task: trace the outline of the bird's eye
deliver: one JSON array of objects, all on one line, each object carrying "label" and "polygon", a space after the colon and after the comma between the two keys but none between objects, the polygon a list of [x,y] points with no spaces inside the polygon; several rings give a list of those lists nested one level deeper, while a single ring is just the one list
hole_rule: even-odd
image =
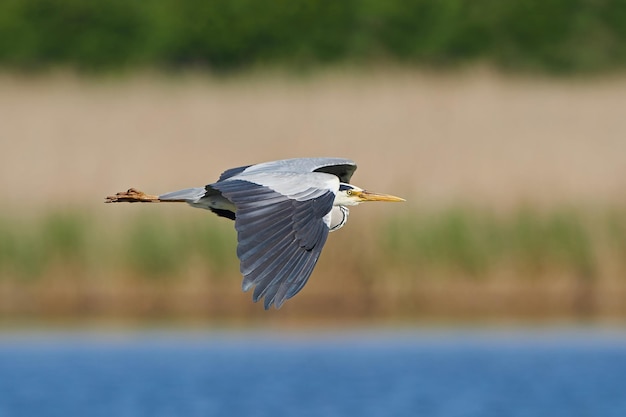
[{"label": "bird's eye", "polygon": [[353,193],[354,192],[350,189],[347,190],[347,195],[352,195]]}]

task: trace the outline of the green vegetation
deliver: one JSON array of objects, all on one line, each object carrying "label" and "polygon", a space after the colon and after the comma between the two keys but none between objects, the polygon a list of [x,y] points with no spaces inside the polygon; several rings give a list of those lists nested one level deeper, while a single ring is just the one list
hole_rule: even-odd
[{"label": "green vegetation", "polygon": [[91,216],[60,211],[47,214],[39,218],[32,219],[0,217],[0,277],[30,281],[65,272],[85,277],[97,270],[106,270],[114,278],[126,272],[139,279],[176,279],[188,263],[201,260],[208,271],[221,272],[231,266],[236,273],[236,237],[231,225],[214,221],[204,223],[200,221],[180,220],[174,223],[160,216],[146,215],[135,217],[122,227],[110,229],[98,222]]},{"label": "green vegetation", "polygon": [[[341,270],[358,270],[362,252],[411,274],[417,272],[421,275],[485,277],[504,266],[522,279],[540,279],[555,271],[562,271],[576,278],[594,279],[600,275],[599,258],[610,259],[626,271],[626,212],[613,209],[596,216],[571,209],[563,209],[544,212],[525,208],[506,214],[495,214],[489,211],[457,207],[435,212],[414,212],[408,217],[394,217],[358,239],[349,239],[352,250],[346,252],[337,260],[343,263]],[[122,225],[107,228],[92,216],[57,211],[36,219],[0,218],[0,269],[3,279],[36,280],[69,267],[85,276],[96,270],[106,270],[111,279],[126,274],[141,280],[177,280],[190,264],[198,265],[212,276],[238,276],[236,253],[236,234],[230,221],[211,217],[173,219],[151,213],[134,216]],[[359,217],[355,217],[349,225],[358,228]]]},{"label": "green vegetation", "polygon": [[[404,217],[393,216],[370,219],[355,215],[345,229],[330,238],[315,275],[315,281],[293,305],[302,317],[326,317],[334,323],[339,317],[382,317],[409,318],[449,314],[465,320],[468,314],[493,318],[510,317],[624,317],[626,310],[622,309],[626,270],[626,210],[617,208],[594,212],[565,208],[547,211],[525,208],[504,213],[459,206],[437,211],[412,211]],[[53,212],[37,217],[0,215],[0,318],[161,318],[226,318],[253,319],[258,309],[240,289],[241,278],[236,257],[236,234],[230,221],[206,215],[175,216],[143,210],[127,219],[111,222],[83,212]]]},{"label": "green vegetation", "polygon": [[0,64],[6,68],[39,70],[60,65],[91,71],[144,67],[167,69],[198,67],[220,72],[239,70],[261,65],[301,68],[322,64],[348,62],[366,64],[380,61],[429,66],[452,66],[475,61],[487,61],[501,68],[560,73],[585,72],[619,69],[626,65],[626,2],[619,0],[351,0],[341,1],[303,0],[273,0],[262,2],[254,0],[114,0],[92,1],[70,0],[5,0],[0,3]]},{"label": "green vegetation", "polygon": [[[384,233],[386,237],[384,248],[386,255],[394,259],[394,264],[428,270],[432,268],[443,269],[473,277],[485,276],[491,271],[506,264],[522,278],[534,278],[543,276],[551,270],[564,270],[575,276],[593,279],[598,273],[597,254],[618,230],[626,226],[626,219],[613,216],[610,235],[597,236],[596,230],[600,227],[583,214],[567,209],[557,210],[545,213],[525,208],[507,215],[496,215],[492,213],[466,209],[455,208],[435,213],[423,213],[410,218],[395,219]],[[615,249],[623,250],[625,241],[615,241]]]},{"label": "green vegetation", "polygon": [[234,272],[238,271],[236,257],[236,235],[231,224],[213,219],[205,221],[179,221],[175,223],[170,223],[162,217],[153,215],[139,217],[129,226],[128,233],[121,243],[124,253],[126,265],[130,266],[134,273],[143,278],[171,278],[182,272],[187,264],[195,260],[200,260],[204,265],[206,269],[220,274],[225,272],[227,267],[232,267]]}]

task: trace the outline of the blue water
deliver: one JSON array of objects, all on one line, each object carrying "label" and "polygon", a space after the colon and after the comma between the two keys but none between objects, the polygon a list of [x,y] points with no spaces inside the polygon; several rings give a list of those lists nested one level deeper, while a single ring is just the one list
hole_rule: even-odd
[{"label": "blue water", "polygon": [[93,416],[137,417],[182,416],[419,416],[442,417],[472,416],[515,417],[561,416],[626,417],[626,335],[617,331],[606,332],[589,330],[559,331],[419,331],[361,331],[328,333],[252,332],[231,333],[227,332],[60,333],[0,334],[0,417]]}]

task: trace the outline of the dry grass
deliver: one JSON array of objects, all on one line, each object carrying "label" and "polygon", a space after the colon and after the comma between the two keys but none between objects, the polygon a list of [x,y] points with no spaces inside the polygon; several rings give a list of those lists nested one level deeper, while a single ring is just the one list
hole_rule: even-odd
[{"label": "dry grass", "polygon": [[147,192],[158,192],[211,182],[225,168],[253,162],[297,156],[328,155],[349,157],[360,163],[354,181],[366,187],[409,197],[414,204],[441,205],[462,201],[486,206],[511,207],[523,202],[534,204],[615,202],[624,203],[626,186],[626,117],[626,79],[579,81],[508,79],[486,72],[446,75],[430,75],[389,71],[357,75],[331,74],[304,79],[287,79],[270,75],[223,81],[193,76],[176,80],[153,77],[98,81],[61,77],[33,79],[5,75],[0,77],[0,144],[0,190],[4,196],[1,205],[21,208],[25,205],[79,203],[99,206],[103,196],[134,185]]}]

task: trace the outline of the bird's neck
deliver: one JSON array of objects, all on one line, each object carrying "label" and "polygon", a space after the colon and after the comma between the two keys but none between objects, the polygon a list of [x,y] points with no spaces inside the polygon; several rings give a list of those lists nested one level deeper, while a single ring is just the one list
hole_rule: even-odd
[{"label": "bird's neck", "polygon": [[329,227],[331,232],[339,229],[344,226],[348,219],[349,209],[344,206],[338,205],[333,207],[330,213],[330,223]]}]

